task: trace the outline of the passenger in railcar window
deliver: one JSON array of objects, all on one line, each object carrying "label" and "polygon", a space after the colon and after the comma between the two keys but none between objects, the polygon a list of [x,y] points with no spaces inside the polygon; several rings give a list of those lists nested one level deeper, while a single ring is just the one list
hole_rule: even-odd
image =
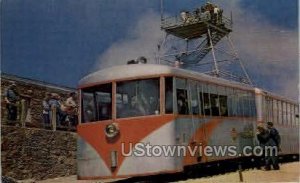
[{"label": "passenger in railcar window", "polygon": [[187,95],[185,90],[183,90],[177,89],[177,102],[178,114],[188,114],[189,112],[187,99]]},{"label": "passenger in railcar window", "polygon": [[146,110],[144,106],[145,105],[145,101],[144,97],[140,96],[141,97],[137,96],[133,96],[131,99],[131,107],[130,105],[131,109],[130,113],[131,115],[129,116],[133,116],[146,115]]},{"label": "passenger in railcar window", "polygon": [[227,96],[219,96],[220,109],[220,113],[222,113],[219,115],[224,116],[228,116],[228,111],[227,100]]},{"label": "passenger in railcar window", "polygon": [[[159,114],[159,79],[147,79],[143,80],[128,81],[117,83],[117,118],[118,117],[128,117],[143,116],[148,115]],[[127,99],[123,98],[118,97],[118,95],[123,95]]]},{"label": "passenger in railcar window", "polygon": [[110,111],[109,113],[110,109],[110,105],[108,104],[103,104],[99,103],[97,104],[98,112],[98,120],[105,120],[110,119]]},{"label": "passenger in railcar window", "polygon": [[193,114],[199,114],[199,110],[198,101],[196,100],[192,100],[191,103],[192,110]]},{"label": "passenger in railcar window", "polygon": [[158,115],[159,113],[159,103],[158,105],[159,101],[153,96],[151,96],[150,95],[149,102],[150,107],[149,105],[150,116],[151,114],[155,114]]},{"label": "passenger in railcar window", "polygon": [[168,114],[173,113],[173,78],[169,77],[165,79],[165,113]]},{"label": "passenger in railcar window", "polygon": [[110,83],[106,83],[108,84],[104,84],[94,87],[92,91],[93,93],[93,100],[95,100],[95,121],[108,120],[112,118],[112,84]]},{"label": "passenger in railcar window", "polygon": [[211,109],[209,95],[208,93],[203,93],[204,103],[204,114],[209,116],[210,114],[211,116]]},{"label": "passenger in railcar window", "polygon": [[212,115],[213,116],[219,116],[219,102],[218,95],[214,94],[210,94],[211,107]]},{"label": "passenger in railcar window", "polygon": [[83,108],[83,113],[82,120],[83,118],[82,122],[84,122],[82,123],[89,122],[95,121],[95,110],[93,93],[83,93],[83,98],[82,96],[83,100],[82,102]]}]

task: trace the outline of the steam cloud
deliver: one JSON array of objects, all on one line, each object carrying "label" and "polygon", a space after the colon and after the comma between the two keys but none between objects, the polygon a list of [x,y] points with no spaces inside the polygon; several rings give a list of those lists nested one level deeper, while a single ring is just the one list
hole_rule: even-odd
[{"label": "steam cloud", "polygon": [[[243,9],[239,5],[239,0],[225,1],[213,1],[225,10],[225,15],[229,15],[228,11],[233,10],[234,27],[231,36],[235,44],[236,49],[246,68],[256,86],[287,97],[296,101],[298,97],[299,70],[298,61],[298,35],[297,30],[284,30],[284,28],[273,25],[268,22],[262,17],[257,14],[252,13]],[[162,39],[162,33],[160,29],[160,16],[156,13],[149,11],[137,22],[136,26],[129,30],[127,38],[119,41],[111,45],[98,59],[96,65],[97,69],[123,64],[128,60],[134,59],[140,56],[145,56],[150,63],[155,63],[155,53],[157,50],[157,45]]]},{"label": "steam cloud", "polygon": [[162,34],[160,28],[160,16],[151,11],[149,11],[137,22],[136,26],[131,29],[128,33],[128,37],[125,39],[120,41],[113,44],[108,48],[106,52],[99,57],[98,62],[96,68],[103,68],[110,67],[116,65],[124,65],[129,60],[135,59],[141,56],[147,57],[149,63],[155,63],[155,52],[157,52],[157,47],[158,41],[161,37]]},{"label": "steam cloud", "polygon": [[292,99],[297,100],[299,92],[298,87],[299,80],[298,51],[298,35],[297,30],[284,30],[284,28],[278,26],[272,25],[257,14],[250,14],[239,7],[237,2],[230,4],[232,10],[237,10],[233,12],[234,22],[233,39],[237,48],[238,52],[250,74],[254,80],[254,82],[257,86]]}]

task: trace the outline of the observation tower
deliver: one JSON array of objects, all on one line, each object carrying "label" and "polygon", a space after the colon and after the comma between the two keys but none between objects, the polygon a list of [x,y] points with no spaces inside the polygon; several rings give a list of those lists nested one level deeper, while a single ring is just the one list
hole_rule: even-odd
[{"label": "observation tower", "polygon": [[168,17],[164,17],[163,8],[163,0],[161,0],[161,28],[165,34],[163,40],[158,45],[158,58],[157,60],[159,64],[165,64],[183,68],[189,69],[208,74],[215,77],[220,77],[250,85],[252,85],[252,83],[236,50],[229,34],[232,32],[232,16],[229,18],[223,15],[223,9],[214,4],[208,2],[204,5],[197,8],[191,11],[182,11],[175,16]]}]

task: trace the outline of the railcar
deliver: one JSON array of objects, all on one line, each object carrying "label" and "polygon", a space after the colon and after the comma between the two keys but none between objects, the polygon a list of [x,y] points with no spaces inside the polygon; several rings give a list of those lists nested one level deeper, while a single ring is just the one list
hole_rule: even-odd
[{"label": "railcar", "polygon": [[[299,123],[298,106],[295,102],[263,90],[239,83],[209,76],[207,75],[170,66],[150,64],[133,64],[117,66],[101,70],[88,75],[79,81],[80,106],[79,124],[77,128],[78,134],[78,179],[89,179],[120,178],[138,176],[143,176],[184,171],[185,167],[236,158],[245,156],[241,152],[244,146],[254,147],[257,143],[255,137],[257,123],[272,121],[281,134],[282,140],[281,155],[298,155]],[[180,147],[235,146],[237,152],[236,156],[222,155],[206,156],[202,148],[197,148],[194,154],[189,153],[179,154],[177,148],[175,154],[164,154],[158,149],[152,149],[156,155],[143,154],[140,147],[135,146],[139,144],[146,144],[158,146]],[[135,156],[133,152],[140,153]]]}]

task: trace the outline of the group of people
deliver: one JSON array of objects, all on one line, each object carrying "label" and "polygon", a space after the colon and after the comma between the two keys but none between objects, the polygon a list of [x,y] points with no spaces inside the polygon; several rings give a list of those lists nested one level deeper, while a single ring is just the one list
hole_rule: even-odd
[{"label": "group of people", "polygon": [[264,149],[265,167],[265,171],[271,170],[271,165],[272,165],[274,170],[278,170],[280,169],[278,159],[278,152],[281,151],[281,146],[280,148],[281,143],[281,139],[280,135],[278,131],[274,126],[272,122],[267,122],[267,124],[266,129],[262,123],[261,123],[257,125],[257,132],[256,136],[260,146]]},{"label": "group of people", "polygon": [[[78,108],[76,101],[77,101],[77,96],[75,92],[70,92],[68,97],[64,102],[62,99],[57,93],[46,93],[45,97],[42,102],[42,106],[43,110],[42,113],[43,119],[43,123],[45,128],[50,128],[54,121],[56,126],[76,126],[78,122],[77,116],[77,112]],[[32,106],[31,104],[33,91],[32,90],[28,90],[22,93],[20,93],[15,82],[14,81],[10,81],[8,86],[4,92],[4,101],[6,106],[7,116],[7,124],[15,125],[21,123],[23,127],[27,123],[32,122],[31,118],[32,118],[31,110]]]},{"label": "group of people", "polygon": [[216,24],[222,23],[223,10],[219,8],[215,5],[208,2],[205,5],[200,8],[196,8],[192,15],[190,12],[186,11],[182,11],[180,15],[184,23],[189,23],[193,21],[193,20],[197,20],[198,21],[202,19],[209,20]]},{"label": "group of people", "polygon": [[64,101],[62,101],[61,97],[56,93],[46,93],[45,97],[42,103],[43,107],[43,119],[45,128],[50,128],[51,124],[55,123],[56,126],[76,126],[77,124],[77,115],[78,107],[76,103],[76,93],[74,92],[70,92],[68,98]]}]

